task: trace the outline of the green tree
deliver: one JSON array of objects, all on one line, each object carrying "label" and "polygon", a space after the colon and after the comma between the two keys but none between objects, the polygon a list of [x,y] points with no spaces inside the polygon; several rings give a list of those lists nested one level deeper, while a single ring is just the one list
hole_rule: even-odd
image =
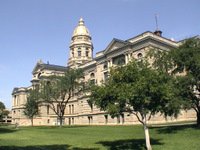
[{"label": "green tree", "polygon": [[3,102],[0,101],[0,121],[2,121],[3,117],[4,117],[9,114],[7,112],[5,109],[5,106]]},{"label": "green tree", "polygon": [[31,126],[33,126],[33,118],[37,115],[39,114],[38,103],[39,97],[39,93],[37,89],[33,89],[28,92],[27,101],[25,105],[24,113],[31,121]]},{"label": "green tree", "polygon": [[134,61],[127,65],[116,68],[111,71],[110,76],[108,80],[105,84],[98,86],[99,85],[92,86],[91,91],[90,101],[91,101],[103,110],[108,112],[113,117],[123,114],[125,112],[131,113],[135,115],[140,123],[143,125],[145,135],[146,147],[149,150],[151,150],[150,138],[149,134],[148,125],[148,119],[149,121],[154,114],[160,113],[166,116],[177,116],[180,109],[179,90],[176,86],[176,79],[172,76],[165,72],[151,68],[149,64],[145,61]]},{"label": "green tree", "polygon": [[63,76],[51,76],[42,82],[41,81],[40,91],[40,95],[41,101],[47,103],[57,116],[61,127],[63,123],[63,118],[65,111],[66,106],[69,101],[74,95],[79,93],[82,89],[82,85],[81,78],[83,77],[83,73],[82,70],[78,69],[68,69]]},{"label": "green tree", "polygon": [[200,40],[198,39],[192,38],[187,40],[184,43],[176,49],[172,50],[169,54],[173,60],[174,65],[173,72],[174,74],[178,74],[183,73],[181,74],[185,77],[181,80],[180,85],[182,88],[183,103],[186,109],[194,109],[196,112],[197,122],[197,126],[200,126]]}]

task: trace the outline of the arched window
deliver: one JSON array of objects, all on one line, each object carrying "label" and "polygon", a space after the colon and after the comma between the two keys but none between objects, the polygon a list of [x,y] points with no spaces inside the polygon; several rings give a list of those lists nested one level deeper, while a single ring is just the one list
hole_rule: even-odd
[{"label": "arched window", "polygon": [[143,57],[142,53],[138,53],[137,56],[138,60],[139,59]]},{"label": "arched window", "polygon": [[90,75],[90,84],[95,84],[96,80],[95,82],[95,75],[96,74],[92,73]]},{"label": "arched window", "polygon": [[103,69],[106,70],[108,68],[106,63],[105,65],[104,63]]},{"label": "arched window", "polygon": [[78,51],[78,57],[81,57],[81,51]]},{"label": "arched window", "polygon": [[41,74],[40,72],[37,77],[38,77],[38,80],[40,78]]},{"label": "arched window", "polygon": [[93,74],[92,72],[90,75],[90,78],[94,78],[95,76],[94,72]]}]

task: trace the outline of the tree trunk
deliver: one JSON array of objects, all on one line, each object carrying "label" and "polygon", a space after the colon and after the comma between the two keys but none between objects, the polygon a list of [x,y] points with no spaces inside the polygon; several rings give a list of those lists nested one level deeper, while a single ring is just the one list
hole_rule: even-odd
[{"label": "tree trunk", "polygon": [[197,127],[200,127],[200,111],[198,111],[196,115],[197,115]]},{"label": "tree trunk", "polygon": [[61,128],[63,123],[62,118],[64,117],[59,117],[60,126]]},{"label": "tree trunk", "polygon": [[152,150],[150,142],[149,130],[147,124],[146,115],[143,120],[143,126],[145,135],[146,147],[147,150]]},{"label": "tree trunk", "polygon": [[31,118],[31,126],[33,126],[33,118]]}]

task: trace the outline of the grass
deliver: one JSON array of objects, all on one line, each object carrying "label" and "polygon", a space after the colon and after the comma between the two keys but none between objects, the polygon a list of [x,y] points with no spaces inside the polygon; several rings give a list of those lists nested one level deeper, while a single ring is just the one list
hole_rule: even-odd
[{"label": "grass", "polygon": [[[14,127],[6,126],[2,127],[1,125],[0,130],[0,150],[68,150],[66,149],[75,150],[102,150],[106,149],[115,150],[141,150],[145,149],[145,144],[144,135],[143,131],[142,126],[66,126],[62,128],[56,127],[21,127],[18,129],[14,129]],[[200,146],[200,130],[193,125],[181,125],[179,126],[155,127],[150,127],[151,144],[154,150],[198,150]]]}]

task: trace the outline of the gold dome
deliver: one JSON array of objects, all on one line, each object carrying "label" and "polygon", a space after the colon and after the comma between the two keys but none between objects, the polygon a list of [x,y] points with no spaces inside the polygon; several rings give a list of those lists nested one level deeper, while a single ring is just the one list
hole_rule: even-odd
[{"label": "gold dome", "polygon": [[80,18],[78,26],[76,27],[73,33],[72,37],[77,36],[83,35],[84,36],[90,36],[90,34],[84,23],[84,20],[81,18]]}]

